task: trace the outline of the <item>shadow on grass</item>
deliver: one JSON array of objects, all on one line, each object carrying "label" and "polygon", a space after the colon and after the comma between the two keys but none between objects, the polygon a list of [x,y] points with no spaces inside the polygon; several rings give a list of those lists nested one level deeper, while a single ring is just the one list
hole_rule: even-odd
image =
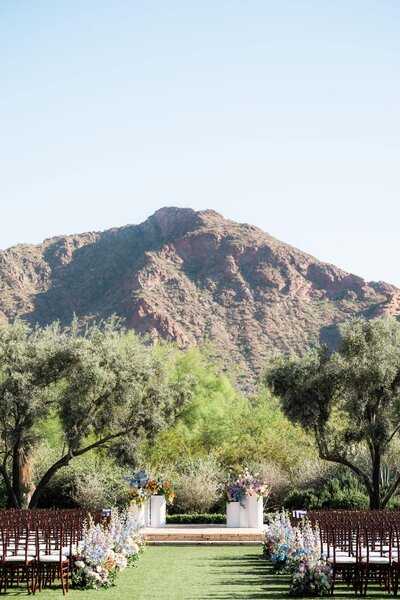
[{"label": "shadow on grass", "polygon": [[[220,575],[220,579],[215,582],[215,591],[205,593],[201,598],[205,600],[254,600],[259,599],[282,600],[290,598],[289,594],[290,578],[286,575],[276,575],[273,571],[271,566],[264,558],[252,555],[247,556],[219,557],[214,558],[212,563],[215,568],[214,575]],[[341,582],[337,582],[333,598],[350,600],[358,597],[353,590]],[[377,586],[372,586],[369,591],[367,597],[377,600],[394,597]]]},{"label": "shadow on grass", "polygon": [[231,600],[235,599],[250,600],[261,600],[265,599],[276,600],[281,600],[287,597],[289,584],[288,578],[282,577],[280,581],[272,572],[271,568],[262,557],[251,555],[223,557],[217,557],[212,560],[213,574],[219,576],[215,583],[215,591],[208,592],[201,596],[205,600],[217,599],[222,600]]}]

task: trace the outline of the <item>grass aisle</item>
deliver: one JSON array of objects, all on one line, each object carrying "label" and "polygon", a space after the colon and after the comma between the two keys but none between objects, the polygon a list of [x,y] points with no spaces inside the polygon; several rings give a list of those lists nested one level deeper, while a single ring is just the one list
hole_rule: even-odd
[{"label": "grass aisle", "polygon": [[268,584],[266,575],[267,570],[265,561],[261,557],[261,548],[241,547],[225,547],[210,546],[206,547],[190,547],[184,548],[148,547],[135,577],[144,596],[137,596],[142,600],[168,599],[172,600],[251,599],[282,597],[285,587],[283,583],[274,586],[274,592]]},{"label": "grass aisle", "polygon": [[[147,547],[136,568],[124,571],[119,577],[117,586],[108,590],[72,591],[67,595],[68,600],[233,600],[237,599],[246,600],[262,599],[281,600],[288,598],[288,578],[283,576],[274,576],[266,562],[261,557],[261,548],[243,547],[197,547]],[[63,598],[61,591],[47,589],[36,596],[45,600],[59,600]],[[357,597],[344,586],[340,585],[335,590],[335,598],[349,600]],[[372,586],[369,595],[375,600],[391,597]],[[6,596],[27,597],[25,592],[10,590]]]}]

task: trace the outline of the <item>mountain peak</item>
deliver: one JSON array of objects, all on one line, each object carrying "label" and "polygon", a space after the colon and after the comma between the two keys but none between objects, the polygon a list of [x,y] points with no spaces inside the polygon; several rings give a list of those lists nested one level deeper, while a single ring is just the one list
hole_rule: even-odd
[{"label": "mountain peak", "polygon": [[192,231],[202,226],[206,222],[211,220],[218,221],[225,221],[222,215],[212,210],[195,211],[194,209],[177,207],[164,207],[159,209],[145,221],[142,225],[144,229],[153,230],[160,238],[165,239],[182,235],[187,232]]}]

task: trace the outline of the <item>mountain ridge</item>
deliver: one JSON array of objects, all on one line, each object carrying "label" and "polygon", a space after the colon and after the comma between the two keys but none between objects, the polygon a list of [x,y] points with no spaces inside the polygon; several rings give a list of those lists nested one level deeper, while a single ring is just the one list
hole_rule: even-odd
[{"label": "mountain ridge", "polygon": [[140,224],[45,239],[41,244],[19,244],[0,252],[0,321],[12,320],[18,317],[43,325],[55,319],[67,324],[75,313],[82,322],[106,318],[115,312],[124,319],[127,326],[155,341],[160,338],[176,342],[179,347],[189,347],[210,339],[217,354],[223,361],[235,363],[243,370],[244,377],[254,377],[274,351],[302,352],[318,337],[332,345],[337,337],[336,324],[352,316],[363,315],[368,317],[389,314],[400,317],[400,289],[383,282],[368,282],[329,263],[325,263],[253,226],[228,220],[213,210],[195,211],[189,208],[164,207]]}]

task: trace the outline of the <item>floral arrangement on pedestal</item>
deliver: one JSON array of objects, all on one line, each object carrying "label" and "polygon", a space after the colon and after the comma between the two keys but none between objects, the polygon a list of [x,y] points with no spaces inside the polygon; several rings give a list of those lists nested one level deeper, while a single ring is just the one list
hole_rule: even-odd
[{"label": "floral arrangement on pedestal", "polygon": [[140,509],[149,498],[151,494],[149,490],[148,485],[150,479],[144,469],[138,471],[131,476],[123,478],[128,482],[130,487],[129,498],[130,505],[134,506],[135,505]]},{"label": "floral arrangement on pedestal", "polygon": [[151,479],[147,474],[146,470],[142,469],[129,477],[125,477],[125,480],[129,482],[130,488],[129,500],[131,505],[135,505],[139,508],[141,508],[145,502],[149,500],[152,495],[161,495],[165,496],[167,503],[172,504],[174,499],[174,492],[170,484],[159,479]]},{"label": "floral arrangement on pedestal", "polygon": [[171,486],[168,482],[158,481],[158,485],[156,494],[162,495],[165,496],[167,504],[173,504],[175,494]]},{"label": "floral arrangement on pedestal", "polygon": [[239,502],[244,506],[245,498],[245,492],[243,488],[239,485],[239,480],[233,480],[228,478],[220,484],[219,489],[224,493],[227,502]]},{"label": "floral arrangement on pedestal", "polygon": [[72,577],[72,583],[74,587],[84,589],[107,588],[115,584],[118,573],[122,572],[127,566],[131,566],[139,557],[144,548],[144,540],[137,531],[137,523],[133,518],[129,511],[120,513],[115,509],[112,513],[110,524],[94,524],[93,520],[89,520],[83,532],[83,538],[78,547],[78,558],[75,562],[75,567]]},{"label": "floral arrangement on pedestal", "polygon": [[246,498],[250,496],[254,496],[258,498],[267,498],[270,492],[270,487],[267,481],[261,479],[258,473],[253,474],[246,472],[235,478],[230,476],[222,482],[219,488],[222,491],[226,498],[227,502],[240,502],[241,506],[246,506]]},{"label": "floral arrangement on pedestal", "polygon": [[292,574],[290,594],[296,596],[321,596],[330,593],[332,582],[332,567],[322,556],[321,551],[319,530],[317,527],[313,528],[307,519],[299,528],[292,526],[288,512],[283,511],[271,516],[265,533],[264,554],[273,564],[275,573],[287,573]]}]

